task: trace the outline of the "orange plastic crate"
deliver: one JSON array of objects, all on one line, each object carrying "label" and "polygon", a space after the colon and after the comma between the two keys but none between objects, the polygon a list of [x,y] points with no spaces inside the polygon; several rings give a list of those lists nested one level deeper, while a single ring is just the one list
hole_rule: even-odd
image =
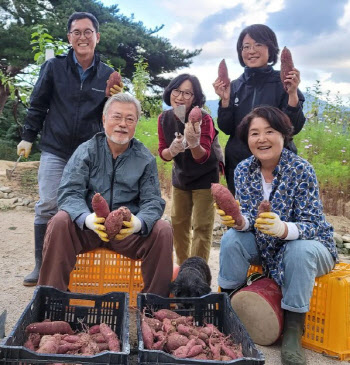
[{"label": "orange plastic crate", "polygon": [[[305,348],[318,352],[339,360],[350,360],[350,264],[342,263],[336,265],[329,274],[316,278],[312,297],[310,301],[310,311],[306,314],[305,325],[305,332],[302,338],[302,343]],[[249,266],[248,275],[254,272],[262,272],[261,266]]]},{"label": "orange plastic crate", "polygon": [[[76,265],[70,275],[69,291],[74,292],[92,294],[103,294],[111,292],[125,292],[129,293],[129,305],[132,307],[137,305],[137,295],[143,288],[143,281],[141,271],[141,260],[133,260],[106,248],[99,248],[89,252],[78,255]],[[84,305],[84,303],[79,304]]]}]

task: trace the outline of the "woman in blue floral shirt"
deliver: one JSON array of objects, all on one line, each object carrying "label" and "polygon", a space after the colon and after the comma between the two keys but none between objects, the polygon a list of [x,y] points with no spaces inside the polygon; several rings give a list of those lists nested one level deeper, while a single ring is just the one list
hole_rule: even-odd
[{"label": "woman in blue floral shirt", "polygon": [[[309,309],[309,302],[312,294],[315,278],[331,271],[337,260],[337,253],[333,238],[333,229],[325,219],[319,194],[317,179],[313,167],[305,160],[285,148],[292,136],[293,128],[288,116],[275,107],[261,106],[256,108],[245,117],[238,128],[239,137],[249,148],[253,155],[240,163],[235,170],[235,179],[236,197],[241,205],[241,213],[244,218],[242,226],[235,225],[235,221],[222,211],[218,210],[224,224],[232,228],[224,234],[221,243],[218,284],[225,291],[232,290],[244,283],[250,264],[262,264],[265,273],[269,273],[281,288],[283,297],[281,305],[285,312],[284,333],[282,347],[282,364],[306,364],[305,356],[301,346],[301,339],[305,316]],[[271,207],[271,212],[260,213],[258,218],[258,206],[264,200],[269,200]]]}]

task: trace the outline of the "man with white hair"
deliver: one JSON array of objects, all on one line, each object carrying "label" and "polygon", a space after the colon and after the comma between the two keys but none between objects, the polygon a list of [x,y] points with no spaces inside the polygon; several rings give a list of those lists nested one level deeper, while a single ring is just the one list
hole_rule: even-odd
[{"label": "man with white hair", "polygon": [[[133,259],[142,259],[141,267],[144,283],[144,291],[164,296],[169,296],[169,285],[172,275],[172,252],[173,248],[172,229],[169,223],[160,219],[164,211],[165,203],[161,196],[155,157],[150,152],[141,142],[133,138],[141,110],[139,101],[130,95],[120,93],[109,98],[104,107],[103,114],[103,122],[104,132],[96,134],[93,138],[79,146],[66,165],[58,192],[58,213],[49,221],[44,243],[43,260],[38,285],[48,285],[67,291],[70,273],[73,269],[78,254],[103,246]],[[100,193],[107,201],[111,211],[123,206],[129,208],[132,214],[130,222],[124,221],[121,231],[113,239],[108,239],[104,223],[106,219],[96,216],[92,209],[91,200],[96,192]]]}]

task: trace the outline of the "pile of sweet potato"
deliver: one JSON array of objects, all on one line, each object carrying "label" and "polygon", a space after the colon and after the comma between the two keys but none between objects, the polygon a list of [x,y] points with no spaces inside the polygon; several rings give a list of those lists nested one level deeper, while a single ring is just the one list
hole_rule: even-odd
[{"label": "pile of sweet potato", "polygon": [[84,331],[74,333],[68,322],[62,321],[54,321],[44,320],[46,321],[29,324],[26,328],[26,332],[28,336],[24,346],[29,349],[38,353],[59,354],[67,354],[84,356],[89,356],[97,354],[103,351],[109,351],[120,352],[120,342],[116,334],[107,324],[103,323],[88,328]]},{"label": "pile of sweet potato", "polygon": [[232,339],[221,332],[212,324],[205,324],[201,326],[194,325],[194,320],[192,316],[183,316],[173,311],[166,309],[162,309],[153,313],[153,317],[146,316],[145,312],[141,316],[141,327],[144,345],[145,349],[164,351],[178,358],[188,358],[202,360],[228,361],[243,357],[241,344],[234,343]]}]

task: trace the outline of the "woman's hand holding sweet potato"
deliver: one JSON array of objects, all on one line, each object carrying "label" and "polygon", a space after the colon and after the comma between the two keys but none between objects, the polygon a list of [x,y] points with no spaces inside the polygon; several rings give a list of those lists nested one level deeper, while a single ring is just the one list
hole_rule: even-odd
[{"label": "woman's hand holding sweet potato", "polygon": [[256,220],[256,222],[254,226],[263,233],[272,236],[281,238],[285,238],[288,234],[288,230],[287,226],[280,218],[276,213],[269,212],[266,212],[259,214],[259,216]]},{"label": "woman's hand holding sweet potato", "polygon": [[[243,226],[237,226],[236,221],[230,215],[226,215],[226,214],[223,210],[219,209],[218,205],[215,203],[214,202],[214,206],[218,215],[220,216],[222,224],[227,226],[228,227],[238,229],[242,229],[244,225],[244,223]],[[238,200],[237,203],[239,204]]]}]

